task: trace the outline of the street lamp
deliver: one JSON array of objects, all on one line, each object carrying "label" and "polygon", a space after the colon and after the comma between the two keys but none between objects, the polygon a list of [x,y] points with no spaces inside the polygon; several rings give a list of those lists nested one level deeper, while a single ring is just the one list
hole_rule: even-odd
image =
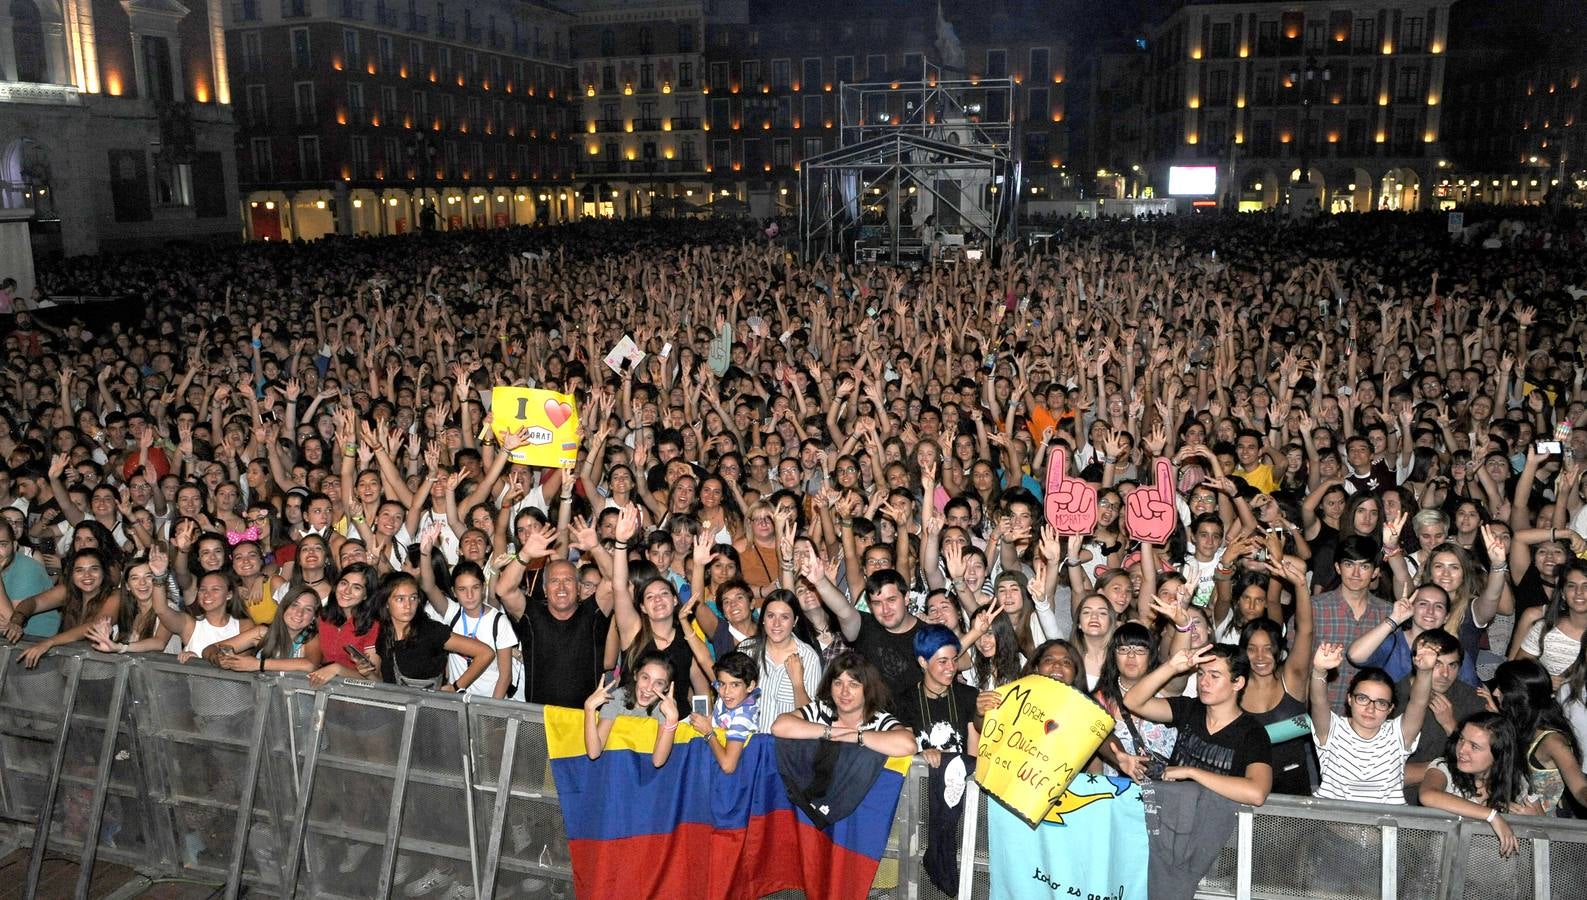
[{"label": "street lamp", "polygon": [[1318,65],[1315,57],[1308,57],[1304,69],[1298,71],[1292,70],[1289,75],[1291,85],[1299,87],[1303,112],[1301,130],[1301,160],[1299,184],[1309,185],[1310,145],[1308,140],[1312,99],[1311,85],[1316,81],[1319,92],[1331,78],[1331,71],[1326,67]]}]

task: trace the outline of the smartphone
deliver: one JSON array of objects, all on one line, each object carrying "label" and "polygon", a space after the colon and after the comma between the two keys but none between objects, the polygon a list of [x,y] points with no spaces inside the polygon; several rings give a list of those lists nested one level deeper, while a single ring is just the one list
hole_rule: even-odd
[{"label": "smartphone", "polygon": [[1551,440],[1547,441],[1536,441],[1535,448],[1537,453],[1545,455],[1559,455],[1562,451],[1562,445],[1560,441],[1556,440]]},{"label": "smartphone", "polygon": [[373,662],[362,649],[354,645],[349,644],[346,648],[348,654],[354,661],[370,667],[374,666]]},{"label": "smartphone", "polygon": [[691,699],[692,712],[703,717],[709,717],[709,699],[704,695],[693,695]]}]

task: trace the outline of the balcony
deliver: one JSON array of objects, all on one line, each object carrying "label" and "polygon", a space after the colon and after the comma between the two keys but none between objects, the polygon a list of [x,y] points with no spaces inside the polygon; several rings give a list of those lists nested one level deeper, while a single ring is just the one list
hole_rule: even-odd
[{"label": "balcony", "polygon": [[456,39],[458,34],[458,25],[454,22],[450,22],[443,19],[438,21],[437,32],[440,37],[450,39]]},{"label": "balcony", "polygon": [[261,17],[258,0],[241,0],[234,6],[234,15],[239,22],[252,22],[259,21]]},{"label": "balcony", "polygon": [[493,31],[488,34],[487,41],[487,45],[492,49],[497,50],[501,50],[505,48],[505,38],[497,32]]},{"label": "balcony", "polygon": [[398,23],[398,15],[396,11],[383,3],[377,3],[375,9],[376,20],[379,25],[390,27],[396,27]]},{"label": "balcony", "polygon": [[699,130],[701,126],[700,119],[695,117],[683,118],[675,117],[671,119],[671,127],[673,131],[680,131]]},{"label": "balcony", "polygon": [[409,32],[417,34],[428,34],[429,30],[428,17],[423,15],[414,14],[410,14],[408,18],[407,29]]},{"label": "balcony", "polygon": [[483,43],[484,34],[483,29],[476,27],[468,27],[466,30],[466,42],[477,45]]},{"label": "balcony", "polygon": [[303,18],[309,16],[309,5],[308,0],[281,0],[281,14],[283,18]]},{"label": "balcony", "polygon": [[673,175],[703,172],[703,166],[699,158],[642,160],[611,160],[597,157],[580,160],[577,169],[580,176],[627,175]]},{"label": "balcony", "polygon": [[342,18],[351,20],[362,21],[364,18],[365,5],[364,0],[341,0],[340,5],[340,14]]},{"label": "balcony", "polygon": [[655,118],[647,118],[635,120],[635,130],[647,132],[660,131],[661,127],[660,120]]},{"label": "balcony", "polygon": [[605,119],[597,120],[597,132],[623,132],[625,128],[623,120]]}]

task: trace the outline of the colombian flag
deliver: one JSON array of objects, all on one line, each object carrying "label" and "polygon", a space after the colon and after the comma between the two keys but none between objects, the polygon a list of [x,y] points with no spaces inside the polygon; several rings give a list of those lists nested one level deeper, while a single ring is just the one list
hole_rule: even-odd
[{"label": "colombian flag", "polygon": [[723,774],[703,738],[684,722],[675,733],[676,746],[667,764],[657,770],[650,759],[659,728],[655,720],[619,716],[601,758],[591,761],[585,754],[582,710],[545,707],[548,752],[569,840],[576,893],[579,898],[654,898],[658,900],[747,900],[789,889],[802,889],[810,898],[865,900],[887,843],[909,758],[891,758],[853,814],[822,831],[790,803],[777,764],[774,738],[764,734],[749,740],[734,774]]}]

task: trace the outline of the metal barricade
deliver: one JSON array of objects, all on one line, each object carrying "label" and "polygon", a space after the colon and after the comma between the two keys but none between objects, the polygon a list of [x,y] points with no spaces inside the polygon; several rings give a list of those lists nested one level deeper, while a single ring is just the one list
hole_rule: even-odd
[{"label": "metal barricade", "polygon": [[[96,858],[124,864],[149,875],[224,883],[229,899],[242,891],[278,897],[371,898],[400,894],[399,886],[431,898],[572,896],[571,861],[546,746],[542,708],[524,704],[341,680],[316,690],[301,676],[234,673],[199,664],[179,665],[166,656],[105,656],[77,646],[52,650],[31,670],[16,664],[21,648],[0,646],[0,821],[32,848],[25,890],[35,892],[46,852],[80,860],[76,896],[88,897]],[[1386,807],[1274,796],[1260,809],[1241,808],[1235,832],[1200,886],[1200,897],[1442,900],[1567,896],[1587,881],[1587,823],[1520,817],[1509,819],[1522,844],[1518,856],[1502,858],[1489,825],[1415,807]],[[906,779],[874,889],[896,900],[936,900],[945,896],[923,875],[920,858],[929,845],[925,767],[917,764]],[[972,847],[967,900],[989,897],[985,804],[972,788],[958,840]]]}]

